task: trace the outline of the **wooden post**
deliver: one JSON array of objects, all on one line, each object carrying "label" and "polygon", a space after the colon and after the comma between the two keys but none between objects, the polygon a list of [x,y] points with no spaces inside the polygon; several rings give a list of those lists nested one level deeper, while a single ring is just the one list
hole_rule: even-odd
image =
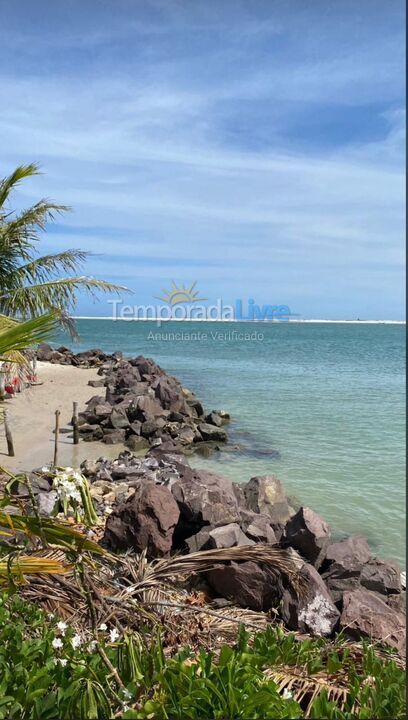
[{"label": "wooden post", "polygon": [[55,414],[55,429],[54,450],[54,457],[53,464],[54,468],[58,466],[58,452],[59,430],[59,425],[60,411],[56,409]]},{"label": "wooden post", "polygon": [[36,382],[37,366],[37,357],[35,352],[33,355],[32,363],[33,373],[33,382]]},{"label": "wooden post", "polygon": [[5,373],[0,366],[0,400],[4,400],[5,398]]},{"label": "wooden post", "polygon": [[72,418],[73,432],[73,444],[78,444],[79,442],[79,436],[78,415],[78,402],[73,401],[73,414]]},{"label": "wooden post", "polygon": [[7,442],[8,454],[10,457],[14,457],[15,455],[13,442],[10,427],[8,423],[7,411],[8,410],[4,409],[4,424],[6,440]]}]

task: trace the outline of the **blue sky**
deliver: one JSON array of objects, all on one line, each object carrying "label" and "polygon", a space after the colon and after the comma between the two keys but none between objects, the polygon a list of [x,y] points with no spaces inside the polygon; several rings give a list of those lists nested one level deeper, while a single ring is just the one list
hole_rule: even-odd
[{"label": "blue sky", "polygon": [[[88,261],[86,273],[127,285],[136,292],[130,302],[146,303],[173,279],[184,285],[196,281],[199,292],[212,301],[221,296],[225,302],[251,297],[260,303],[285,304],[305,318],[404,318],[404,4],[398,0],[167,0],[19,1],[3,0],[0,36],[1,92],[0,137],[2,176],[22,162],[39,161],[44,174],[21,187],[15,202],[20,207],[46,195],[75,209],[48,231],[42,244],[43,252],[77,246],[99,254]],[[81,297],[77,314],[107,315],[111,311],[104,298],[97,305]]]}]

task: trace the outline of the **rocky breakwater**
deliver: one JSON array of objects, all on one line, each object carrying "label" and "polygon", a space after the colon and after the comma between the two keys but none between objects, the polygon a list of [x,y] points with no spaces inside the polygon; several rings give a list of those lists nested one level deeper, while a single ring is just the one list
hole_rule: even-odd
[{"label": "rocky breakwater", "polygon": [[69,364],[81,367],[98,367],[99,380],[89,380],[90,387],[101,388],[100,394],[94,395],[86,404],[88,408],[79,414],[80,434],[84,441],[100,440],[107,444],[124,444],[133,452],[143,451],[167,441],[175,442],[183,453],[201,452],[207,454],[222,447],[228,440],[224,426],[229,420],[229,414],[224,411],[206,411],[193,392],[183,387],[175,377],[169,375],[151,359],[140,356],[124,360],[120,352],[109,356],[98,349],[76,354],[64,347],[55,350],[44,344],[39,347],[37,355],[39,359],[55,363]]},{"label": "rocky breakwater", "polygon": [[[176,552],[188,553],[215,548],[258,547],[261,552],[250,559],[235,559],[208,572],[200,581],[218,606],[230,603],[255,610],[275,611],[288,628],[315,635],[331,636],[340,630],[352,638],[364,637],[395,647],[403,655],[405,644],[405,593],[401,585],[401,572],[397,565],[374,557],[366,541],[358,536],[335,542],[328,524],[309,507],[292,508],[280,480],[273,476],[254,477],[246,485],[239,485],[220,475],[192,468],[176,446],[163,443],[142,459],[126,451],[113,461],[102,458],[95,462],[85,461],[81,467],[91,484],[91,492],[99,513],[107,515],[103,543],[115,551],[146,550],[148,557],[153,558]],[[289,577],[281,568],[262,563],[262,550],[265,546],[281,548],[294,563],[296,577]]]}]

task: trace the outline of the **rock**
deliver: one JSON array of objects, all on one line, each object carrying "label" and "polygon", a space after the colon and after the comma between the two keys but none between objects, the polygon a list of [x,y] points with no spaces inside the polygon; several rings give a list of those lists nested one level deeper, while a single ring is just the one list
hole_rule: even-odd
[{"label": "rock", "polygon": [[297,574],[297,580],[301,583],[298,590],[294,583],[284,590],[282,598],[282,618],[290,629],[297,630],[317,636],[326,636],[331,635],[339,621],[340,615],[322,579],[315,568],[305,562]]},{"label": "rock", "polygon": [[292,547],[301,553],[304,558],[310,562],[318,569],[323,562],[329,543],[331,534],[328,524],[316,513],[308,507],[302,507],[288,522],[285,529],[285,541]]},{"label": "rock", "polygon": [[100,380],[89,380],[88,382],[88,386],[96,388],[99,387],[103,387],[105,383],[106,382],[102,379]]},{"label": "rock", "polygon": [[50,361],[53,351],[52,347],[49,344],[45,343],[40,343],[37,348],[36,355],[38,360],[41,361]]},{"label": "rock", "polygon": [[248,537],[256,542],[275,544],[278,541],[271,525],[269,516],[255,513],[255,512],[247,510],[240,510],[240,516],[241,520],[240,524],[243,531]]},{"label": "rock", "polygon": [[281,483],[274,475],[269,476],[258,476],[251,478],[249,482],[243,487],[248,509],[254,512],[261,513],[270,517],[273,527],[283,527],[294,513],[293,509],[289,505],[287,496]]},{"label": "rock", "polygon": [[91,441],[98,440],[102,439],[103,435],[102,429],[99,424],[95,424],[84,423],[79,426],[79,431],[84,441]]},{"label": "rock", "polygon": [[136,452],[149,448],[149,442],[146,438],[136,435],[130,435],[125,442],[126,447],[130,449],[131,451]]},{"label": "rock", "polygon": [[326,556],[324,566],[326,567],[333,564],[344,570],[348,570],[361,569],[364,564],[369,562],[372,556],[367,542],[365,538],[357,536],[351,536],[339,542],[329,544],[326,552]]},{"label": "rock", "polygon": [[222,429],[210,424],[206,423],[201,423],[198,425],[198,429],[201,435],[204,440],[209,440],[223,442],[227,442],[227,433]]},{"label": "rock", "polygon": [[360,580],[361,585],[369,590],[385,595],[393,593],[401,593],[402,589],[401,580],[401,570],[397,563],[381,561],[377,559],[373,559],[366,563],[361,571]]},{"label": "rock", "polygon": [[145,550],[149,559],[169,554],[172,545],[173,533],[179,518],[179,509],[168,488],[150,483],[146,483],[137,488],[133,496],[116,508],[108,518],[105,529],[104,540],[113,550],[125,550],[131,548],[138,552]]},{"label": "rock", "polygon": [[106,428],[104,431],[102,441],[106,444],[110,445],[115,444],[119,444],[119,443],[123,444],[125,441],[126,434],[124,429],[112,429]]},{"label": "rock", "polygon": [[132,434],[140,436],[141,432],[142,423],[139,421],[133,421],[129,426],[128,431]]},{"label": "rock", "polygon": [[205,422],[215,426],[220,427],[223,425],[223,421],[220,415],[214,411],[213,411],[207,415],[205,419]]},{"label": "rock", "polygon": [[251,561],[239,563],[233,562],[229,565],[220,567],[210,571],[206,575],[208,581],[213,590],[219,595],[242,607],[258,611],[263,610],[264,604],[264,592],[266,581],[266,576],[264,572],[258,565]]},{"label": "rock", "polygon": [[195,441],[196,437],[196,432],[191,428],[185,425],[180,431],[177,436],[177,438],[181,445],[191,445]]},{"label": "rock", "polygon": [[237,523],[230,523],[230,524],[218,527],[209,531],[209,548],[228,548],[236,546],[249,545],[255,544],[254,541],[249,539],[242,531],[240,527]]},{"label": "rock", "polygon": [[186,537],[199,530],[205,525],[210,525],[214,527],[231,523],[239,523],[240,518],[238,505],[231,481],[227,478],[202,470],[194,471],[188,466],[179,464],[178,467],[181,477],[171,485],[171,490],[180,508],[182,522],[186,529]]},{"label": "rock", "polygon": [[363,636],[395,648],[403,657],[405,653],[405,616],[402,612],[389,607],[382,598],[373,592],[365,589],[358,589],[354,591],[345,591],[343,598],[343,610],[339,626],[350,636],[358,639]]},{"label": "rock", "polygon": [[341,608],[343,593],[347,590],[357,589],[359,587],[360,575],[364,565],[371,559],[371,553],[367,541],[361,537],[351,537],[329,545],[326,554],[326,558],[321,569],[322,575],[331,594],[335,603]]},{"label": "rock", "polygon": [[111,412],[110,417],[110,422],[113,428],[118,429],[126,429],[129,425],[129,421],[125,409],[121,408],[114,407]]},{"label": "rock", "polygon": [[190,553],[201,551],[209,548],[210,534],[210,528],[205,527],[197,533],[190,537],[185,540],[188,547]]},{"label": "rock", "polygon": [[166,421],[162,418],[158,417],[153,420],[147,420],[142,423],[141,430],[141,435],[147,438],[153,435],[159,431],[164,427]]},{"label": "rock", "polygon": [[93,412],[98,422],[110,416],[112,411],[112,408],[110,404],[106,402],[102,403],[100,403],[94,407]]}]

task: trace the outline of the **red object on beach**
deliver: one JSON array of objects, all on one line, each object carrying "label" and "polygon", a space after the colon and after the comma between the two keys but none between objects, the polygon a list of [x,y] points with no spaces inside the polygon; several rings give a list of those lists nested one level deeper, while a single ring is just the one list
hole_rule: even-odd
[{"label": "red object on beach", "polygon": [[15,390],[13,386],[11,385],[5,385],[5,390],[8,394],[12,395],[15,394]]}]

